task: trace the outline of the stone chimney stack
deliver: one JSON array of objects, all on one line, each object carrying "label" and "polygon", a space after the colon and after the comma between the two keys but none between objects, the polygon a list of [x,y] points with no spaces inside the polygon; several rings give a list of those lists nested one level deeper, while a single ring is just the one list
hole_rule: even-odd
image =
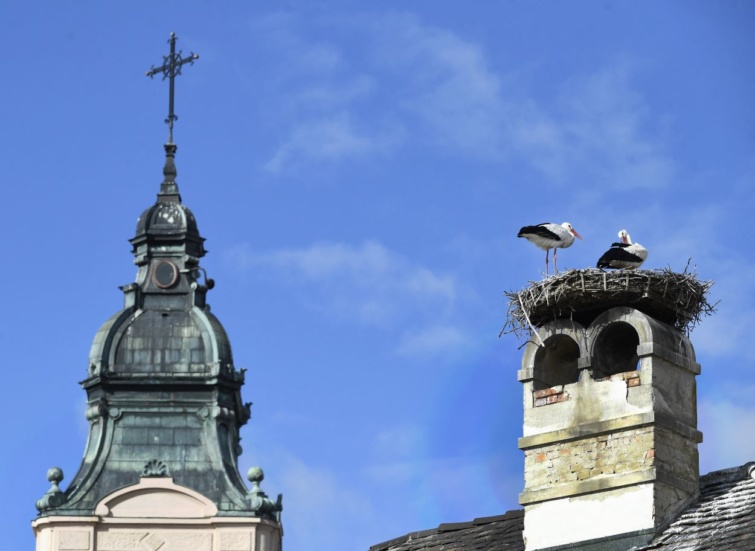
[{"label": "stone chimney stack", "polygon": [[[537,323],[537,332],[525,347],[518,378],[524,389],[524,424],[519,446],[525,453],[524,489],[519,499],[525,510],[524,537],[527,551],[571,549],[592,550],[624,550],[647,542],[684,507],[697,497],[699,480],[698,444],[703,436],[697,429],[696,378],[700,371],[691,342],[680,330],[633,307],[608,305],[583,315]],[[646,296],[636,306],[652,312],[652,300]],[[588,297],[584,301],[594,305],[596,296]]]}]

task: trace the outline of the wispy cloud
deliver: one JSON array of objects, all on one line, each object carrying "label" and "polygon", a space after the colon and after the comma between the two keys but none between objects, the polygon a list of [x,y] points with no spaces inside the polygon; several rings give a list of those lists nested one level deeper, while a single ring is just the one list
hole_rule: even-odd
[{"label": "wispy cloud", "polygon": [[665,187],[674,175],[674,165],[666,151],[658,128],[651,125],[644,100],[631,86],[632,64],[620,59],[586,74],[572,76],[553,92],[551,97],[541,96],[536,100],[527,94],[527,84],[512,74],[502,74],[494,70],[487,53],[478,45],[446,30],[430,26],[411,16],[399,15],[383,18],[377,27],[376,58],[390,59],[391,67],[406,70],[406,93],[396,102],[400,109],[411,112],[429,129],[435,141],[460,153],[495,161],[518,158],[556,182],[572,181],[578,176],[600,180],[603,190]]},{"label": "wispy cloud", "polygon": [[351,79],[343,83],[338,83],[330,81],[324,81],[305,88],[294,95],[293,101],[298,108],[311,108],[315,110],[326,111],[330,109],[341,109],[348,104],[370,96],[375,90],[375,84],[374,79],[366,75],[357,74]]},{"label": "wispy cloud", "polygon": [[453,349],[463,345],[466,340],[463,331],[455,325],[457,298],[461,291],[455,274],[438,271],[413,262],[376,241],[367,241],[357,246],[341,243],[317,243],[305,248],[257,252],[243,245],[228,252],[225,258],[238,267],[260,269],[278,279],[282,276],[290,286],[308,285],[310,298],[314,297],[314,306],[331,315],[378,327],[404,328],[401,342],[397,347],[397,352],[414,357]]},{"label": "wispy cloud", "polygon": [[456,283],[452,275],[438,274],[423,266],[414,264],[401,255],[390,250],[377,241],[367,241],[358,246],[354,246],[342,243],[318,243],[302,249],[285,249],[259,254],[249,253],[245,254],[241,253],[243,264],[272,266],[309,279],[330,282],[336,280],[339,288],[345,283],[350,286],[365,289],[375,289],[380,292],[398,292],[403,296],[408,294],[421,299],[427,298],[438,299],[451,306],[456,297]]},{"label": "wispy cloud", "polygon": [[409,357],[424,356],[442,356],[450,353],[459,354],[471,343],[471,338],[456,326],[442,325],[435,325],[415,331],[406,331],[395,351],[400,355]]},{"label": "wispy cloud", "polygon": [[479,46],[467,41],[447,30],[422,24],[416,17],[400,14],[382,16],[373,22],[373,55],[379,69],[390,73],[401,72],[404,85],[400,95],[394,94],[395,103],[389,107],[413,115],[414,123],[421,123],[427,133],[423,137],[430,137],[437,143],[477,157],[500,158],[504,155],[505,115],[508,105],[503,101],[499,77],[489,67],[484,53]]},{"label": "wispy cloud", "polygon": [[[553,182],[600,181],[600,190],[664,188],[675,175],[675,166],[665,149],[663,128],[653,123],[641,95],[632,86],[633,66],[623,58],[583,74],[572,75],[549,94],[535,96],[528,93],[529,84],[514,72],[504,73],[497,69],[482,46],[450,30],[427,24],[414,15],[394,12],[347,18],[320,18],[306,26],[295,17],[273,19],[267,30],[277,36],[278,51],[297,85],[279,99],[289,107],[281,122],[288,127],[287,138],[280,142],[265,167],[275,173],[305,163],[334,162],[399,152],[398,146],[439,147],[454,155],[497,163],[512,160],[525,163]],[[329,32],[347,32],[355,36],[349,52],[327,41]]]},{"label": "wispy cloud", "polygon": [[[380,133],[375,133],[359,130],[348,113],[336,113],[330,116],[309,120],[296,126],[288,139],[265,164],[265,169],[271,172],[276,172],[304,162],[333,161],[345,158],[356,157],[384,150],[397,140],[400,133],[385,127]],[[315,95],[321,99],[330,92],[321,89],[310,91],[310,101]]]},{"label": "wispy cloud", "polygon": [[640,188],[645,189],[663,187],[669,184],[674,174],[674,165],[664,146],[659,128],[652,126],[643,99],[631,86],[631,67],[620,59],[614,65],[585,76],[575,77],[565,84],[559,99],[562,107],[559,123],[566,142],[573,144],[564,150],[580,160],[583,167],[589,167],[610,186],[631,189]]}]

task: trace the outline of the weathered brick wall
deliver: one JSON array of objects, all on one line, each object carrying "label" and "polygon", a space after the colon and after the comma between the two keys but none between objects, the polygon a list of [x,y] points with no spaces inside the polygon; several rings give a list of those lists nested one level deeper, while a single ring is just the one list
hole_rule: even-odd
[{"label": "weathered brick wall", "polygon": [[643,427],[566,442],[556,443],[525,451],[525,490],[541,487],[584,480],[602,476],[640,471],[655,466],[654,438],[653,427]]},{"label": "weathered brick wall", "polygon": [[[567,385],[557,385],[547,388],[534,391],[533,396],[535,407],[546,406],[553,403],[562,402],[571,399],[571,395],[566,388]],[[636,387],[640,386],[641,382],[640,372],[636,371],[623,372],[599,379],[596,381],[626,381],[627,387]]]}]

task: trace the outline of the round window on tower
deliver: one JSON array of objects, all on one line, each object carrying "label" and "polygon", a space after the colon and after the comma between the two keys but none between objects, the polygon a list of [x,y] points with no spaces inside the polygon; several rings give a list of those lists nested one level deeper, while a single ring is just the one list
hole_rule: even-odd
[{"label": "round window on tower", "polygon": [[153,280],[157,286],[164,289],[172,287],[178,281],[179,273],[177,266],[172,262],[165,260],[158,263],[153,272]]}]

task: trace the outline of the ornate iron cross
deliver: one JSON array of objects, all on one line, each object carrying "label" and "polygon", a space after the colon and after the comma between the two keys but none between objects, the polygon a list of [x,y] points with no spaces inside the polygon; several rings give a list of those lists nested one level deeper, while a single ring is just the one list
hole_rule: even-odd
[{"label": "ornate iron cross", "polygon": [[169,143],[173,143],[173,122],[178,119],[174,112],[174,81],[175,77],[181,74],[182,66],[186,63],[193,65],[194,60],[198,59],[200,56],[191,52],[189,56],[185,58],[181,58],[181,50],[177,54],[175,50],[175,45],[177,38],[175,33],[171,33],[169,42],[170,46],[170,54],[163,57],[163,65],[157,68],[154,66],[145,74],[151,78],[159,72],[163,72],[163,80],[169,77],[169,114],[165,122],[169,127]]}]

